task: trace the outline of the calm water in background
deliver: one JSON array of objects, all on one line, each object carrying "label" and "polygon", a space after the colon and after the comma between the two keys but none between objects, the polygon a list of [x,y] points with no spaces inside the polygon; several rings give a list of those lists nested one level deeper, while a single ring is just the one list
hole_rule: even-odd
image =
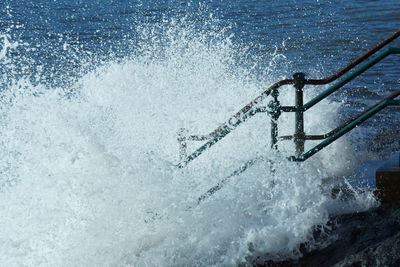
[{"label": "calm water in background", "polygon": [[[298,71],[308,73],[310,77],[323,77],[330,74],[399,28],[400,18],[400,4],[397,0],[377,1],[253,1],[121,1],[42,1],[5,1],[1,3],[0,31],[9,34],[11,39],[26,44],[11,52],[17,67],[15,73],[22,75],[35,73],[40,64],[40,79],[46,79],[47,83],[63,84],[78,71],[82,71],[79,65],[82,57],[101,59],[123,58],[135,51],[138,28],[185,17],[194,27],[207,28],[211,31],[221,30],[225,27],[230,27],[226,34],[233,34],[232,42],[250,45],[250,53],[258,55],[275,51],[286,57],[289,63],[282,66],[276,66],[274,75],[285,78]],[[396,89],[399,83],[398,72],[396,68],[397,56],[391,56],[351,84],[334,96],[340,100],[357,100],[365,94],[369,100],[379,98],[376,94],[385,95],[384,91]],[[65,45],[76,53],[66,53]],[[6,69],[2,69],[3,77],[8,75]],[[260,74],[265,66],[259,63]],[[398,41],[391,45],[400,45]]]},{"label": "calm water in background", "polygon": [[[248,263],[261,258],[277,260],[299,256],[298,245],[307,241],[313,247],[312,232],[316,224],[324,226],[330,214],[365,209],[375,204],[368,196],[361,195],[348,205],[321,193],[321,182],[324,178],[342,174],[345,164],[354,166],[359,158],[368,158],[365,153],[378,137],[384,135],[385,150],[397,149],[395,128],[400,124],[399,113],[383,112],[360,128],[350,140],[330,147],[299,167],[282,161],[274,173],[264,164],[259,164],[231,181],[209,201],[197,206],[198,197],[245,161],[261,154],[267,157],[280,157],[268,150],[268,120],[251,122],[214,148],[186,171],[178,172],[169,164],[177,158],[176,130],[183,125],[202,133],[211,130],[273,82],[302,70],[312,79],[328,76],[378,42],[400,28],[400,1],[189,1],[129,1],[5,0],[0,3],[0,51],[6,52],[0,59],[0,159],[0,249],[0,265],[15,266],[232,266]],[[320,126],[330,130],[337,121],[346,119],[399,87],[399,56],[394,54],[335,94],[321,107],[309,111],[308,126],[317,134]],[[323,89],[305,87],[307,98]],[[284,123],[280,129],[292,131],[293,123]],[[290,95],[282,91],[281,100],[290,99]],[[400,46],[399,39],[391,46]]]},{"label": "calm water in background", "polygon": [[[28,42],[29,46],[41,48],[31,55],[42,59],[48,64],[57,60],[57,55],[53,50],[61,49],[64,42],[96,55],[114,53],[122,57],[131,51],[135,40],[137,27],[143,24],[156,24],[186,16],[200,28],[208,21],[218,19],[222,26],[232,26],[228,33],[233,33],[235,42],[251,43],[255,53],[262,53],[278,47],[283,54],[289,58],[293,65],[282,69],[282,75],[288,75],[297,70],[306,70],[316,64],[321,67],[323,73],[330,73],[394,31],[399,28],[400,12],[400,4],[396,1],[241,1],[79,1],[3,1],[1,5],[1,29],[19,41]],[[389,80],[396,79],[389,76]],[[207,11],[199,13],[202,9]],[[263,45],[261,50],[258,45]]]}]

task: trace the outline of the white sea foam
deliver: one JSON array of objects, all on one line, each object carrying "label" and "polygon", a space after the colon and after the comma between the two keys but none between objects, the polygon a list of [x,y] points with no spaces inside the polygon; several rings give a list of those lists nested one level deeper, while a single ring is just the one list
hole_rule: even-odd
[{"label": "white sea foam", "polygon": [[10,42],[10,36],[6,34],[0,34],[0,38],[4,41],[3,42],[0,53],[0,60],[1,60],[5,59],[7,54],[10,49],[14,49],[18,47],[19,43],[17,42]]},{"label": "white sea foam", "polygon": [[[46,88],[45,84],[33,85],[26,78],[15,81],[2,93],[0,111],[0,167],[2,175],[0,179],[0,263],[5,266],[233,266],[239,263],[247,264],[256,259],[276,259],[299,256],[299,244],[312,238],[313,226],[326,224],[330,210],[338,210],[343,204],[322,193],[322,179],[341,172],[352,165],[351,143],[343,140],[301,164],[287,162],[285,158],[293,151],[292,143],[282,144],[280,153],[269,150],[269,117],[263,114],[253,118],[182,170],[173,167],[178,159],[177,131],[183,126],[191,133],[208,133],[258,94],[266,86],[277,80],[279,75],[261,78],[239,63],[246,48],[235,45],[225,33],[210,33],[193,29],[190,24],[176,22],[165,29],[145,30],[140,52],[118,63],[112,60],[80,78],[72,88]],[[316,132],[333,128],[339,105],[325,101],[307,116],[307,129]],[[269,164],[261,161],[245,172],[230,179],[222,189],[197,206],[197,198],[229,174],[239,165],[257,156],[273,159],[275,172],[271,172]],[[263,60],[273,62],[281,68],[287,63],[280,55],[267,55],[262,58],[253,58],[255,64]],[[293,133],[293,117],[284,115],[281,120],[281,133]],[[281,98],[286,105],[294,102],[289,88],[282,88]],[[199,144],[191,144],[190,150]]]}]

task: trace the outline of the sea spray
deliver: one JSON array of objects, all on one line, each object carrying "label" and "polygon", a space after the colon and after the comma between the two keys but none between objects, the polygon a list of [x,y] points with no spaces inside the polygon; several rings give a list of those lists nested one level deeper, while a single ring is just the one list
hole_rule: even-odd
[{"label": "sea spray", "polygon": [[[342,171],[345,165],[351,166],[351,144],[344,140],[319,153],[315,158],[303,163],[290,163],[285,158],[293,152],[291,143],[279,144],[280,152],[269,149],[269,117],[262,113],[245,124],[182,170],[175,168],[178,158],[177,131],[183,127],[193,134],[209,133],[279,77],[279,68],[290,62],[278,54],[248,57],[248,47],[233,43],[228,32],[200,31],[189,22],[177,20],[159,28],[153,25],[140,30],[142,41],[127,58],[115,60],[111,58],[78,78],[71,86],[50,86],[45,83],[32,83],[29,77],[13,80],[1,94],[0,151],[1,162],[0,225],[1,263],[9,266],[230,266],[271,259],[275,260],[300,256],[299,244],[312,240],[313,227],[327,223],[330,210],[343,204],[322,193],[322,179]],[[312,132],[333,128],[340,104],[325,101],[323,105],[314,107],[312,115],[307,115],[307,126]],[[248,160],[259,156],[274,161],[274,167],[262,160],[240,175],[232,177],[220,190],[198,205],[198,197]],[[264,61],[276,63],[274,76],[259,75],[247,67]],[[293,124],[289,113],[280,119],[280,133],[292,133]],[[293,103],[292,87],[284,87],[281,94],[282,103]],[[331,154],[344,161],[326,161]],[[306,91],[308,96],[315,94],[311,89]],[[194,149],[198,144],[192,143],[188,149]],[[328,117],[321,114],[328,110]]]}]

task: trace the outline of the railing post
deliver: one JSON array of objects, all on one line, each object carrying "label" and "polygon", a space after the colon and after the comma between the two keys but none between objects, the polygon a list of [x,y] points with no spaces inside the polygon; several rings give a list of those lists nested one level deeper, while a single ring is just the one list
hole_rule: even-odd
[{"label": "railing post", "polygon": [[181,163],[187,158],[187,145],[186,138],[187,132],[185,128],[180,128],[180,130],[178,132],[178,138],[177,138],[179,145],[179,153],[180,159],[179,159]]},{"label": "railing post", "polygon": [[271,148],[273,149],[277,149],[278,135],[278,128],[277,121],[279,118],[281,114],[280,103],[278,99],[279,93],[277,89],[273,89],[275,90],[272,90],[271,95],[273,98],[268,105],[269,109],[269,113],[271,116]]},{"label": "railing post", "polygon": [[303,111],[299,110],[303,105],[303,88],[305,84],[305,73],[295,73],[293,76],[294,80],[295,94],[295,108],[297,109],[295,113],[295,134],[294,132],[295,153],[296,157],[300,156],[304,151],[305,140],[304,123],[304,115]]}]

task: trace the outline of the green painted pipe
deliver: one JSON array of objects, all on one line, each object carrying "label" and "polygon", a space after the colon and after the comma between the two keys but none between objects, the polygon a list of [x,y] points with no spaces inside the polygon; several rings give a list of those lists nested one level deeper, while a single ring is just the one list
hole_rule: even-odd
[{"label": "green painted pipe", "polygon": [[181,168],[185,167],[187,164],[199,156],[206,150],[215,144],[231,132],[237,127],[244,122],[249,118],[257,114],[257,113],[266,112],[261,109],[255,108],[257,109],[252,109],[248,111],[245,115],[242,115],[242,117],[233,123],[224,126],[222,131],[221,131],[216,135],[209,140],[204,144],[197,149],[191,154],[178,164],[177,163],[176,167]]},{"label": "green painted pipe", "polygon": [[400,54],[400,48],[388,48],[383,51],[372,58],[358,67],[352,72],[346,76],[338,82],[331,86],[326,90],[303,105],[300,111],[305,111],[309,109],[316,104],[351,81],[356,77],[361,74],[380,61],[386,57],[391,54]]},{"label": "green painted pipe", "polygon": [[366,120],[374,115],[383,109],[387,106],[392,105],[400,105],[400,100],[386,100],[381,103],[370,110],[346,126],[330,137],[326,139],[316,146],[305,153],[297,157],[292,156],[288,160],[302,162],[309,158],[327,146],[345,134],[362,123]]},{"label": "green painted pipe", "polygon": [[[304,112],[349,82],[386,57],[391,54],[400,54],[400,48],[388,48],[372,58],[357,68],[351,73],[305,104],[301,107],[282,107],[278,109],[278,111],[291,112],[300,111]],[[238,126],[249,118],[262,111],[257,109],[251,109],[234,122],[224,126],[224,129],[200,147],[178,164],[176,166],[179,168],[183,168],[190,162],[227,135]],[[310,157],[329,144],[347,132],[345,132],[332,141],[324,145],[329,140],[349,127],[352,123],[346,127],[308,152],[304,153],[298,157],[291,157],[290,160],[303,161]],[[376,108],[365,114],[368,114],[377,108]],[[302,160],[303,156],[307,156],[306,158]],[[358,120],[364,117],[362,115]]]}]

